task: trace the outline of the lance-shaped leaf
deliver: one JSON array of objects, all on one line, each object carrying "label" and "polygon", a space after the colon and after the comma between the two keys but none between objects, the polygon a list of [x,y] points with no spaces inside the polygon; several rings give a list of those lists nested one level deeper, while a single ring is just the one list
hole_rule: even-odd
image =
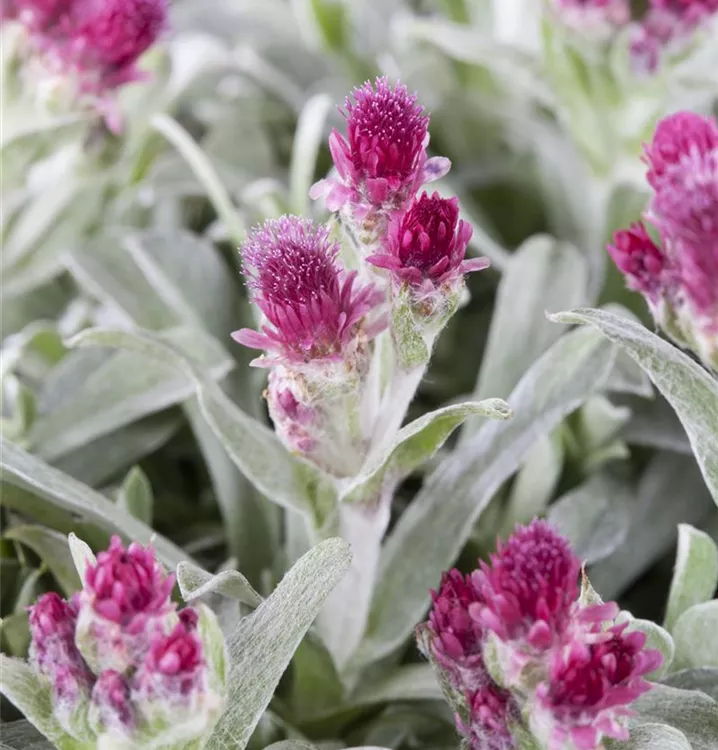
[{"label": "lance-shaped leaf", "polygon": [[589,324],[597,328],[608,338],[624,349],[641,365],[653,382],[673,407],[685,428],[694,453],[713,498],[718,504],[718,381],[710,376],[707,371],[674,346],[652,333],[638,323],[605,311],[579,308],[575,310],[551,316],[554,321],[572,324]]},{"label": "lance-shaped leaf", "polygon": [[[47,460],[55,459],[137,420],[185,400],[194,393],[194,384],[189,376],[156,357],[149,359],[138,352],[119,351],[112,355],[92,373],[74,395],[55,409],[37,420],[30,436],[34,451]],[[156,335],[200,364],[210,377],[219,379],[225,376],[233,365],[231,358],[217,340],[196,329],[177,328]]]},{"label": "lance-shaped leaf", "polygon": [[545,312],[565,309],[586,301],[587,271],[585,260],[574,247],[545,236],[537,236],[528,240],[513,254],[503,275],[499,287],[487,345],[474,395],[478,399],[489,397],[507,397],[528,369],[561,335],[545,317]]},{"label": "lance-shaped leaf", "polygon": [[671,633],[677,621],[687,609],[712,598],[718,585],[718,547],[708,535],[687,524],[681,524],[678,528],[678,544],[675,567],[666,610],[665,626]]},{"label": "lance-shaped leaf", "polygon": [[[9,485],[44,499],[50,508],[69,512],[112,533],[118,533],[128,540],[147,544],[152,543],[160,560],[172,570],[181,561],[190,558],[183,551],[138,520],[126,513],[102,495],[45,463],[0,436],[0,462],[2,480]],[[7,503],[4,492],[1,503]]]},{"label": "lance-shaped leaf", "polygon": [[367,464],[357,478],[347,482],[341,494],[342,502],[360,502],[381,497],[384,491],[392,492],[398,483],[433,456],[441,447],[455,429],[471,416],[480,416],[505,420],[512,415],[510,407],[502,399],[488,399],[481,402],[466,402],[442,408],[422,416],[401,429],[392,444],[384,449],[380,455],[370,456]]},{"label": "lance-shaped leaf", "polygon": [[470,535],[476,521],[500,485],[516,470],[538,437],[548,434],[564,417],[583,403],[589,395],[603,383],[612,368],[614,349],[593,332],[577,331],[565,335],[526,373],[508,400],[515,417],[507,422],[489,421],[440,465],[426,481],[423,488],[399,520],[384,549],[366,635],[357,658],[357,663],[367,663],[380,658],[400,646],[423,615],[429,599],[429,589],[437,584],[443,571],[451,566]]},{"label": "lance-shaped leaf", "polygon": [[632,500],[632,487],[605,472],[592,477],[584,483],[563,496],[549,508],[547,517],[570,542],[577,555],[587,564],[593,564],[607,557],[622,544],[626,537],[630,523],[630,512]]},{"label": "lance-shaped leaf", "polygon": [[272,697],[280,679],[305,634],[318,613],[327,595],[346,571],[350,560],[348,545],[343,540],[334,538],[323,542],[304,555],[286,575],[272,595],[262,603],[254,613],[240,621],[228,644],[230,664],[228,709],[222,717],[207,744],[206,750],[222,750],[228,747],[243,750]]},{"label": "lance-shaped leaf", "polygon": [[243,473],[267,498],[284,507],[310,515],[318,525],[331,510],[336,499],[336,490],[332,479],[308,463],[292,455],[283,447],[274,433],[239,409],[216,384],[204,375],[194,360],[165,338],[147,331],[127,331],[103,329],[89,329],[79,334],[69,343],[73,346],[106,346],[122,348],[146,358],[162,361],[167,366],[176,368],[189,380],[196,391],[202,413],[229,455]]}]

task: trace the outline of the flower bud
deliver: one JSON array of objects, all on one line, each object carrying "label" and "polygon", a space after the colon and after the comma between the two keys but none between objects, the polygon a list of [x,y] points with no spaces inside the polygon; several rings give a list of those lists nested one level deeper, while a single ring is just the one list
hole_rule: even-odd
[{"label": "flower bud", "polygon": [[29,658],[37,673],[50,688],[53,712],[60,725],[70,734],[79,740],[88,739],[87,716],[88,701],[94,678],[75,645],[75,630],[77,618],[77,610],[73,603],[62,600],[56,592],[43,595],[30,609],[29,622],[31,641]]},{"label": "flower bud", "polygon": [[511,731],[511,723],[517,720],[519,716],[518,706],[510,693],[497,685],[489,683],[468,694],[469,720],[467,724],[457,719],[457,729],[469,742],[470,750],[514,750],[517,746]]},{"label": "flower bud", "polygon": [[180,740],[184,742],[208,735],[220,715],[224,704],[224,696],[219,693],[206,658],[206,647],[211,650],[216,644],[203,644],[197,629],[197,616],[190,617],[185,613],[169,635],[156,633],[144,660],[131,681],[131,699],[137,713],[140,731],[147,744],[152,740],[167,745]]},{"label": "flower bud", "polygon": [[[472,234],[472,227],[459,218],[458,199],[442,199],[437,192],[430,196],[424,192],[421,197],[414,200],[404,214],[397,213],[393,215],[383,250],[367,259],[370,264],[389,270],[395,285],[408,284],[416,299],[425,304],[430,296],[444,296],[455,291],[457,285],[461,283],[464,274],[486,268],[489,264],[488,258],[465,259],[466,249]],[[434,299],[432,307],[441,306],[441,300]]]},{"label": "flower bud", "polygon": [[312,198],[324,197],[328,210],[340,212],[347,225],[365,247],[375,246],[384,237],[390,212],[402,210],[421,185],[441,178],[450,168],[449,160],[441,157],[427,158],[429,117],[402,83],[390,86],[386,78],[377,78],[373,85],[369,80],[346,99],[344,116],[347,124],[347,139],[334,130],[328,140],[337,175],[321,181],[313,186],[310,194]]},{"label": "flower bud", "polygon": [[125,550],[119,537],[114,536],[108,550],[99,554],[95,565],[89,566],[86,572],[84,588],[79,597],[80,607],[75,642],[95,674],[112,669],[123,675],[132,664],[142,659],[155,633],[163,633],[171,629],[177,618],[170,596],[175,576],[165,574],[152,549],[133,543]]},{"label": "flower bud", "polygon": [[[136,727],[135,711],[130,701],[130,687],[124,677],[114,670],[108,670],[99,675],[92,691],[92,700],[90,708],[90,721],[98,738],[112,738],[116,741],[132,743]],[[102,745],[102,740],[98,740],[98,744]]]}]

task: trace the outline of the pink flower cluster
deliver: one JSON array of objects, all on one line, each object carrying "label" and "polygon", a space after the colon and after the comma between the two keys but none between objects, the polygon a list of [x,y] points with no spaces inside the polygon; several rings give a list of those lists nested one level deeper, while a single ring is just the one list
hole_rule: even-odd
[{"label": "pink flower cluster", "polygon": [[478,570],[466,576],[454,570],[444,574],[439,590],[432,593],[433,603],[427,627],[432,659],[461,698],[457,711],[457,726],[473,750],[507,750],[518,746],[514,736],[528,716],[531,733],[552,750],[595,750],[603,737],[628,738],[624,717],[631,715],[628,705],[651,687],[643,677],[661,665],[662,654],[645,648],[645,633],[627,630],[627,624],[612,624],[619,610],[615,604],[581,605],[578,582],[580,563],[567,542],[546,522],[536,520],[526,527],[519,527]]},{"label": "pink flower cluster", "polygon": [[638,68],[654,72],[658,66],[663,55],[681,52],[690,41],[696,30],[713,19],[718,12],[718,0],[650,0],[649,8],[638,24],[632,40],[632,51],[634,62]]},{"label": "pink flower cluster", "polygon": [[[279,439],[289,448],[338,475],[350,475],[359,463],[370,440],[371,417],[356,417],[371,362],[371,342],[389,323],[394,290],[408,289],[413,300],[423,304],[422,313],[428,315],[459,290],[464,274],[487,267],[487,259],[464,259],[472,228],[459,218],[458,200],[425,194],[416,197],[421,185],[444,175],[451,166],[446,158],[426,156],[429,117],[403,84],[390,85],[384,77],[356,89],[346,103],[347,137],[333,131],[328,142],[337,173],[313,186],[311,196],[324,197],[329,210],[339,211],[349,241],[357,252],[350,269],[329,227],[291,215],[271,220],[252,230],[242,249],[243,271],[252,300],[264,317],[259,330],[242,328],[231,335],[240,344],[264,352],[252,365],[272,368],[266,397]],[[430,295],[436,305],[424,304]]]},{"label": "pink flower cluster", "polygon": [[648,166],[647,180],[654,192],[644,218],[656,227],[660,242],[653,239],[642,222],[617,233],[608,251],[627,280],[628,285],[645,296],[657,321],[666,328],[668,319],[682,330],[681,338],[709,362],[718,355],[718,124],[712,119],[689,112],[680,112],[664,118],[658,125],[652,143],[646,147],[645,160]]},{"label": "pink flower cluster", "polygon": [[152,701],[190,706],[193,696],[204,691],[206,679],[202,644],[196,632],[198,618],[196,610],[186,608],[177,613],[170,597],[175,577],[165,575],[152,550],[133,543],[126,550],[118,537],[113,537],[109,549],[99,554],[96,564],[88,566],[82,591],[67,603],[55,593],[44,594],[30,609],[29,619],[31,636],[30,659],[37,673],[50,687],[55,715],[67,732],[77,737],[89,721],[92,731],[127,739],[143,724],[145,709]]},{"label": "pink flower cluster", "polygon": [[138,58],[152,46],[166,28],[168,12],[167,0],[8,0],[3,0],[2,21],[14,20],[20,23],[26,28],[34,55],[42,59],[43,65],[49,73],[62,75],[74,81],[79,96],[86,96],[102,105],[111,91],[127,83],[141,79],[142,75],[137,66]]}]

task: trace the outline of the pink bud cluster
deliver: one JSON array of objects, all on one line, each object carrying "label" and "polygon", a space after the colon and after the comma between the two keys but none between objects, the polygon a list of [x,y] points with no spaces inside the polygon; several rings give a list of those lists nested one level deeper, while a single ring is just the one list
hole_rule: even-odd
[{"label": "pink bud cluster", "polygon": [[66,602],[55,593],[44,594],[30,609],[29,619],[31,636],[30,659],[37,673],[50,686],[55,716],[71,735],[78,736],[78,726],[72,719],[81,712],[97,734],[108,734],[122,740],[131,739],[143,726],[146,707],[151,699],[188,708],[197,694],[204,692],[206,676],[202,643],[196,631],[198,616],[195,610],[187,607],[178,613],[170,599],[175,577],[165,575],[152,550],[134,543],[125,549],[119,537],[113,537],[109,549],[99,554],[96,563],[87,567],[82,591]]},{"label": "pink bud cluster", "polygon": [[469,576],[454,570],[444,574],[439,591],[432,594],[433,603],[428,622],[432,660],[462,698],[457,709],[457,727],[473,750],[508,750],[519,746],[514,737],[528,716],[529,731],[552,750],[593,750],[599,747],[603,737],[628,738],[624,717],[631,715],[628,705],[651,687],[643,677],[660,666],[663,657],[658,651],[645,649],[646,635],[639,631],[627,631],[627,624],[613,624],[619,609],[613,604],[581,605],[578,582],[580,563],[567,542],[545,521],[535,521],[526,527],[521,527]]},{"label": "pink bud cluster", "polygon": [[658,68],[663,56],[681,52],[691,40],[697,29],[712,21],[718,13],[718,0],[650,0],[648,10],[636,26],[632,41],[632,53],[636,67],[652,72]]},{"label": "pink bud cluster", "polygon": [[647,181],[654,192],[644,218],[656,227],[660,242],[650,236],[643,223],[617,233],[608,251],[626,278],[629,286],[645,296],[658,323],[669,330],[669,322],[678,326],[680,340],[695,349],[709,364],[718,354],[718,124],[712,119],[689,112],[679,112],[663,119],[657,126],[653,140],[645,149],[645,160],[648,166]]},{"label": "pink bud cluster", "polygon": [[41,60],[48,73],[61,75],[73,80],[78,95],[88,97],[101,105],[106,105],[108,96],[114,89],[143,77],[137,66],[138,58],[152,46],[167,27],[168,7],[167,0],[9,0],[3,0],[2,21],[17,21],[26,28],[34,56]]}]

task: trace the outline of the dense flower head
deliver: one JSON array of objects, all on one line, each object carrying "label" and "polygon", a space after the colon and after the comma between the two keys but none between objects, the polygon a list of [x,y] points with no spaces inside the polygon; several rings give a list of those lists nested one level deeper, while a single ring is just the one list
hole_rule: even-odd
[{"label": "dense flower head", "polygon": [[143,629],[148,617],[164,614],[171,609],[170,594],[174,584],[174,576],[165,574],[152,549],[132,542],[126,550],[118,536],[114,536],[108,549],[98,555],[96,564],[89,566],[86,572],[85,591],[95,612],[102,618],[121,625],[128,633],[136,633]]},{"label": "dense flower head", "polygon": [[344,115],[347,127],[347,139],[335,130],[330,134],[329,144],[337,175],[314,185],[310,193],[312,198],[325,197],[327,208],[333,212],[347,207],[350,223],[358,222],[364,229],[377,230],[380,237],[383,233],[388,212],[402,209],[422,184],[438,179],[451,168],[448,159],[437,157],[427,159],[429,117],[418,102],[401,82],[391,86],[385,78],[381,77],[355,89],[346,101]]},{"label": "dense flower head", "polygon": [[664,118],[658,123],[651,143],[645,147],[645,160],[649,168],[647,175],[648,183],[656,190],[660,189],[663,181],[673,168],[680,167],[683,162],[703,157],[718,149],[718,126],[714,120],[688,111],[680,111]]},{"label": "dense flower head", "polygon": [[109,94],[118,87],[144,77],[137,67],[137,60],[160,36],[167,26],[168,0],[14,0],[7,7],[3,6],[2,20],[16,20],[26,28],[30,42],[29,67],[32,72],[27,84],[46,79],[53,82],[51,89],[58,88],[63,91],[67,106],[93,106],[104,115],[109,127],[117,131],[120,127],[120,119]]},{"label": "dense flower head", "polygon": [[650,688],[650,684],[642,677],[660,666],[663,657],[658,650],[645,649],[646,635],[640,631],[627,631],[628,622],[603,630],[597,625],[592,638],[581,637],[572,640],[553,653],[547,679],[538,686],[536,693],[538,704],[538,723],[548,730],[549,748],[565,748],[567,741],[572,741],[577,750],[593,750],[598,747],[603,735],[622,740],[628,739],[628,730],[621,718],[631,713],[627,706]]},{"label": "dense flower head", "polygon": [[201,686],[205,675],[203,649],[201,642],[193,627],[187,627],[186,617],[184,622],[179,622],[169,635],[156,634],[134,681],[137,695],[144,698],[159,697],[180,701]]},{"label": "dense flower head", "polygon": [[487,683],[477,690],[469,693],[467,697],[469,712],[469,723],[467,724],[457,718],[457,726],[461,734],[468,739],[470,750],[513,750],[516,745],[510,729],[510,723],[518,718],[518,707],[510,692],[495,684]]},{"label": "dense flower head", "polygon": [[580,563],[567,541],[562,537],[545,521],[536,520],[526,527],[518,527],[508,541],[499,543],[496,553],[490,556],[490,565],[481,562],[481,569],[474,572],[472,580],[484,602],[470,606],[470,613],[482,626],[495,633],[502,642],[522,642],[531,650],[540,652],[552,647],[567,629],[578,594],[578,578]]},{"label": "dense flower head", "polygon": [[[358,286],[356,272],[347,273],[340,267],[337,256],[340,248],[329,238],[329,228],[292,216],[285,216],[268,222],[252,231],[242,250],[243,270],[254,301],[268,321],[259,332],[244,328],[234,333],[233,338],[245,346],[263,350],[271,356],[254,364],[272,364],[283,361],[298,364],[320,359],[340,360],[347,345],[357,336],[363,320],[384,297],[372,285]],[[369,326],[362,329],[370,338],[376,331]]]},{"label": "dense flower head", "polygon": [[431,592],[432,600],[428,626],[432,635],[431,646],[434,656],[446,671],[456,688],[461,689],[475,689],[487,679],[484,673],[482,653],[484,634],[481,628],[469,615],[469,607],[481,600],[469,577],[454,569],[443,574],[439,589]]},{"label": "dense flower head", "polygon": [[656,303],[671,284],[671,264],[669,259],[648,233],[642,221],[634,224],[627,230],[622,230],[615,233],[612,244],[608,246],[608,251],[618,268],[624,275],[630,288],[639,291]]},{"label": "dense flower head", "polygon": [[355,89],[345,101],[349,155],[353,167],[361,177],[383,180],[406,180],[414,172],[424,147],[428,131],[429,118],[417,100],[416,95],[411,95],[403,84],[398,83],[392,88],[386,78],[378,78],[373,85],[369,80],[362,86]]},{"label": "dense flower head", "polygon": [[126,679],[115,670],[106,670],[99,675],[92,691],[91,697],[93,720],[97,730],[117,735],[129,735],[133,730],[136,723],[135,712],[130,700],[130,686]]},{"label": "dense flower head", "polygon": [[421,286],[425,284],[432,288],[445,282],[459,278],[465,273],[487,267],[489,261],[484,258],[465,260],[466,248],[472,234],[471,226],[459,218],[458,200],[454,198],[447,199],[440,197],[438,193],[431,195],[424,193],[413,202],[404,214],[397,213],[390,222],[386,244],[382,252],[371,256],[367,260],[375,266],[388,269],[400,281],[405,281],[414,286]]}]

